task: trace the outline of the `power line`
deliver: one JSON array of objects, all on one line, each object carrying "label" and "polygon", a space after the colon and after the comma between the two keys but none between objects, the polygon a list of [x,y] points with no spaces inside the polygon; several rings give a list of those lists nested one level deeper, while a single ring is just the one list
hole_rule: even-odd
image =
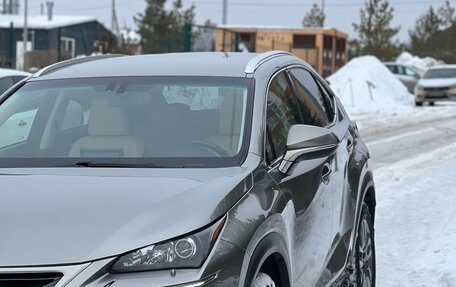
[{"label": "power line", "polygon": [[[266,6],[271,7],[310,7],[314,4],[308,3],[281,3],[279,4],[275,3],[253,2],[244,1],[242,2],[230,2],[230,6],[257,6],[262,7]],[[425,4],[440,4],[443,2],[440,0],[414,0],[410,1],[407,1],[394,3],[393,7],[396,6],[408,5]],[[361,3],[325,3],[324,6],[327,7],[358,7],[363,5],[365,2]],[[219,6],[221,2],[215,2],[204,0],[194,0],[193,2],[194,4],[211,5]]]}]

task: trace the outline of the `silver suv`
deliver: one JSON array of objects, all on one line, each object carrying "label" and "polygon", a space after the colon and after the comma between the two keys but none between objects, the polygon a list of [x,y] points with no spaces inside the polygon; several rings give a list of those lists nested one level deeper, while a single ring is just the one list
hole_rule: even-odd
[{"label": "silver suv", "polygon": [[67,61],[46,68],[17,84],[0,98],[0,178],[2,194],[0,202],[0,286],[64,287],[223,286],[265,287],[280,286],[375,286],[374,218],[375,214],[375,192],[368,151],[356,128],[327,84],[308,64],[289,53],[274,51],[262,54],[220,53],[195,53],[135,56],[100,56]]}]

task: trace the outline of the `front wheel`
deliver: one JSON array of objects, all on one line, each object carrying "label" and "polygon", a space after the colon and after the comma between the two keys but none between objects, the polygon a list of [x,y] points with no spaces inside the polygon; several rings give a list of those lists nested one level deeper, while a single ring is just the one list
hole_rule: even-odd
[{"label": "front wheel", "polygon": [[267,274],[265,273],[259,272],[255,279],[253,281],[251,287],[275,287],[276,285],[272,278]]},{"label": "front wheel", "polygon": [[423,102],[415,101],[415,105],[418,106],[422,106],[423,104]]},{"label": "front wheel", "polygon": [[429,104],[430,106],[434,106],[435,103],[432,101],[430,101]]},{"label": "front wheel", "polygon": [[363,204],[362,208],[362,212],[360,222],[358,228],[358,233],[356,242],[355,257],[356,278],[357,284],[356,286],[365,287],[374,287],[375,285],[376,270],[375,261],[375,255],[374,232],[372,219],[367,205]]}]

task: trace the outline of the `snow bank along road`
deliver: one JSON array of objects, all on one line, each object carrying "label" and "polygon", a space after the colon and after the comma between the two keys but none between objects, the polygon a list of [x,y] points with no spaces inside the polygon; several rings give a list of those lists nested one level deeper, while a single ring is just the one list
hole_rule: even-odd
[{"label": "snow bank along road", "polygon": [[360,130],[370,149],[373,161],[377,194],[376,235],[377,257],[377,287],[402,286],[456,286],[456,104],[443,106],[416,108],[412,112],[400,115],[388,116],[377,115],[358,119]]}]

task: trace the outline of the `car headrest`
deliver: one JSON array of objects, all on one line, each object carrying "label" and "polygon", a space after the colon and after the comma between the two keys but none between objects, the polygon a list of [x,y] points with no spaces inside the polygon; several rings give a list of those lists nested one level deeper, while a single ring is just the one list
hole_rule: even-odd
[{"label": "car headrest", "polygon": [[224,96],[224,100],[223,101],[220,113],[219,126],[219,133],[223,135],[233,135],[240,134],[240,130],[242,121],[243,103],[243,98],[238,89],[232,88],[219,88],[219,95]]},{"label": "car headrest", "polygon": [[128,119],[124,111],[119,108],[120,107],[111,106],[108,97],[98,97],[93,100],[91,105],[89,118],[88,125],[88,131],[90,136],[123,136],[129,134],[129,124]]}]

